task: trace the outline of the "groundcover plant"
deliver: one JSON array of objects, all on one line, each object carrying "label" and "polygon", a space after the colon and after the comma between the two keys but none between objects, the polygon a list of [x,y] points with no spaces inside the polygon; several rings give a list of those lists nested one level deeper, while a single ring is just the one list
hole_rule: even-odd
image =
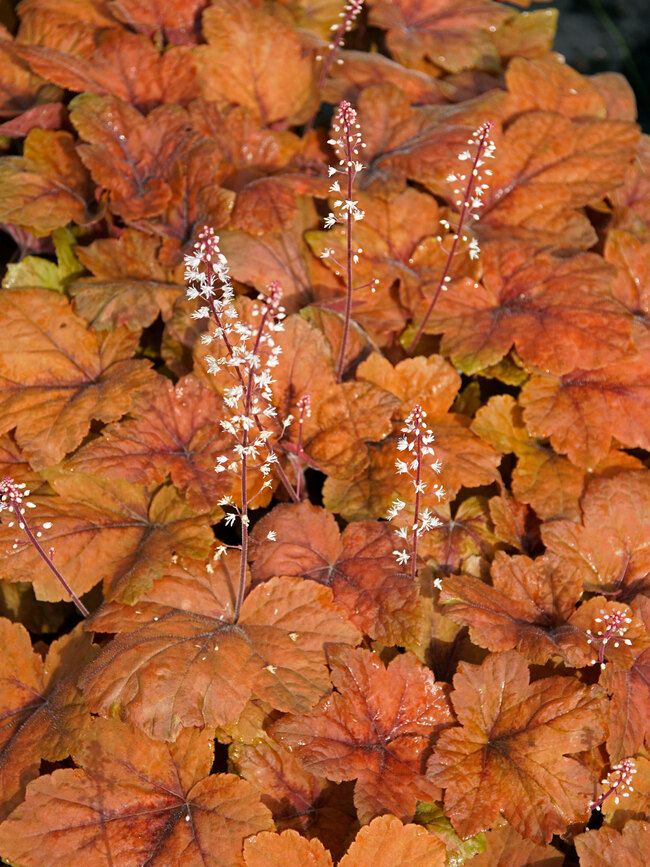
[{"label": "groundcover plant", "polygon": [[553,52],[555,11],[486,0],[62,0],[5,0],[0,3],[0,222],[13,251],[0,292],[0,853],[13,866],[405,867],[559,865],[642,867],[650,861],[650,148],[637,126],[633,92],[619,74],[580,75]]}]

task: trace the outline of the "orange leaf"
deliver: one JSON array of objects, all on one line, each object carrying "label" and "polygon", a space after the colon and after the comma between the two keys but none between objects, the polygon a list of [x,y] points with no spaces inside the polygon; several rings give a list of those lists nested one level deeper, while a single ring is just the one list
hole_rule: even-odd
[{"label": "orange leaf", "polygon": [[108,191],[111,209],[116,214],[132,221],[159,215],[165,212],[172,199],[172,183],[177,162],[185,156],[193,135],[188,130],[188,114],[178,105],[159,106],[145,117],[134,107],[112,96],[98,96],[91,94],[80,94],[71,103],[71,120],[84,144],[79,145],[79,154],[97,184]]},{"label": "orange leaf", "polygon": [[505,241],[486,245],[482,253],[483,275],[482,284],[457,284],[441,296],[430,322],[429,331],[444,333],[441,349],[466,374],[474,373],[499,362],[514,345],[523,363],[560,376],[577,368],[595,368],[611,362],[625,354],[630,348],[631,322],[612,296],[613,270],[599,257],[589,252],[562,259],[548,252],[535,252],[534,247]]},{"label": "orange leaf", "polygon": [[163,35],[165,41],[175,45],[197,42],[197,20],[202,9],[208,4],[209,0],[111,0],[110,4],[113,15],[138,32],[154,38]]},{"label": "orange leaf", "polygon": [[382,816],[374,819],[368,826],[361,829],[347,853],[339,863],[339,867],[443,867],[446,863],[446,855],[444,843],[421,827],[413,824],[404,825],[394,816]]},{"label": "orange leaf", "polygon": [[[148,490],[119,479],[104,480],[78,473],[65,476],[59,471],[50,476],[50,483],[58,495],[32,495],[37,523],[42,530],[41,544],[46,551],[53,547],[56,565],[78,595],[82,595],[103,579],[105,596],[134,602],[167,567],[175,553],[198,558],[207,554],[214,537],[206,515],[197,516],[171,486],[161,487],[152,495]],[[17,532],[4,524],[0,526],[0,565],[2,577],[7,580],[32,582],[37,598],[52,601],[67,599],[66,594],[32,546],[22,537],[17,540],[17,549],[11,548]]]},{"label": "orange leaf", "polygon": [[454,678],[453,705],[461,725],[442,733],[429,762],[428,773],[434,783],[445,787],[445,811],[460,836],[467,837],[494,823],[501,812],[520,835],[539,843],[548,842],[553,834],[563,831],[569,823],[587,821],[589,800],[593,790],[591,775],[579,762],[565,756],[591,748],[604,740],[602,694],[598,687],[585,687],[573,678],[549,677],[529,684],[528,666],[518,653],[512,651],[488,657],[480,667],[461,662]]},{"label": "orange leaf", "polygon": [[633,160],[639,132],[633,123],[605,120],[574,121],[551,111],[529,111],[514,120],[497,140],[497,148],[490,185],[481,214],[481,229],[490,236],[497,235],[510,239],[514,237],[539,245],[548,244],[558,247],[589,248],[597,241],[595,232],[582,210],[589,203],[600,198],[623,182],[627,166]]},{"label": "orange leaf", "polygon": [[650,343],[645,353],[606,365],[598,370],[576,370],[559,378],[535,376],[522,388],[521,399],[526,423],[533,436],[548,437],[557,452],[565,453],[574,464],[590,470],[607,455],[614,441],[624,447],[650,449]]},{"label": "orange leaf", "polygon": [[191,507],[199,512],[216,509],[219,500],[234,493],[235,484],[230,473],[216,474],[214,470],[215,457],[229,452],[232,446],[231,438],[223,432],[218,420],[225,415],[224,404],[214,391],[204,386],[193,376],[183,377],[175,386],[169,380],[158,377],[153,386],[135,396],[129,420],[108,426],[101,436],[79,450],[66,462],[66,467],[92,475],[149,485],[162,483],[168,474],[177,488],[186,496]]},{"label": "orange leaf", "polygon": [[203,33],[209,44],[195,49],[197,72],[203,88],[205,98],[240,105],[256,113],[264,126],[282,121],[287,127],[306,120],[314,109],[314,85],[312,63],[289,19],[269,5],[261,7],[251,0],[241,0],[235,5],[225,0],[215,0],[203,15]]},{"label": "orange leaf", "polygon": [[83,700],[76,686],[79,669],[95,655],[89,638],[77,629],[52,644],[44,662],[39,654],[33,653],[29,636],[23,626],[0,618],[1,651],[0,656],[0,717],[3,721],[0,737],[0,815],[3,819],[22,800],[26,784],[39,775],[40,760],[56,761],[66,758],[75,748],[86,721],[87,713]]},{"label": "orange leaf", "polygon": [[33,466],[38,469],[54,464],[78,445],[87,434],[93,419],[110,422],[126,413],[132,405],[134,392],[153,381],[148,362],[131,360],[138,338],[121,329],[102,335],[88,330],[86,323],[73,313],[66,298],[54,292],[42,289],[2,290],[2,326],[0,333],[0,432],[16,428],[16,439]]},{"label": "orange leaf", "polygon": [[77,154],[73,137],[69,133],[37,129],[32,129],[25,139],[22,156],[3,157],[0,163],[0,221],[17,225],[39,236],[43,236],[73,221],[83,225],[90,221],[91,184],[88,174]]},{"label": "orange leaf", "polygon": [[650,854],[650,822],[632,821],[626,824],[621,834],[609,826],[604,826],[597,830],[590,830],[576,837],[575,844],[580,860],[580,867],[636,867],[644,867]]},{"label": "orange leaf", "polygon": [[563,574],[550,555],[533,560],[523,556],[509,557],[498,551],[491,569],[492,587],[468,575],[450,576],[444,580],[440,601],[447,616],[460,623],[470,627],[470,637],[473,642],[494,652],[516,649],[531,662],[542,664],[552,657],[560,657],[570,666],[581,667],[587,665],[592,655],[583,630],[568,622],[582,593],[582,585],[579,579]]},{"label": "orange leaf", "polygon": [[308,840],[300,836],[296,831],[288,830],[280,834],[268,832],[258,834],[246,841],[244,847],[244,861],[247,867],[332,867],[333,862],[330,854],[317,839]]},{"label": "orange leaf", "polygon": [[604,100],[591,78],[582,75],[559,59],[556,54],[534,59],[515,57],[509,65],[505,76],[508,93],[506,104],[506,117],[513,117],[529,111],[540,111],[555,112],[569,118],[605,118],[607,114]]},{"label": "orange leaf", "polygon": [[642,240],[629,232],[613,229],[608,234],[604,253],[606,260],[617,266],[618,271],[613,293],[633,319],[633,334],[636,346],[641,353],[650,346],[650,243]]},{"label": "orange leaf", "polygon": [[92,620],[95,631],[120,633],[83,676],[83,687],[92,710],[106,714],[117,708],[153,737],[175,739],[182,726],[223,725],[236,721],[249,698],[257,696],[279,710],[308,710],[329,687],[324,648],[328,642],[357,643],[359,635],[334,606],[330,589],[296,578],[276,578],[254,589],[245,599],[238,624],[232,622],[235,589],[238,581],[238,558],[234,555],[215,565],[188,561],[170,568],[138,602],[137,609],[114,604],[106,607]]},{"label": "orange leaf", "polygon": [[358,824],[352,798],[352,787],[350,783],[334,784],[317,777],[302,766],[295,754],[268,739],[252,745],[234,743],[229,750],[229,757],[241,775],[259,790],[262,802],[271,810],[278,830],[294,829],[310,839],[318,838],[335,857],[339,857],[345,849]]},{"label": "orange leaf", "polygon": [[453,73],[469,68],[495,69],[498,65],[496,51],[488,35],[511,13],[489,0],[372,0],[370,23],[387,30],[387,45],[395,59],[407,67],[413,67],[435,75],[442,70]]},{"label": "orange leaf", "polygon": [[213,867],[240,867],[243,863],[241,852],[245,837],[274,827],[270,813],[261,803],[252,786],[232,774],[208,775],[213,761],[212,733],[186,729],[174,745],[156,742],[116,720],[95,719],[74,757],[83,769],[61,769],[30,784],[25,802],[0,826],[0,846],[7,857],[27,867],[41,867],[45,850],[51,865],[71,864],[83,851],[83,863],[89,867],[108,867],[115,864],[132,867],[148,863],[154,867],[181,863],[204,864]]},{"label": "orange leaf", "polygon": [[[395,546],[393,531],[389,524],[369,521],[351,524],[340,534],[334,517],[325,510],[306,503],[297,505],[279,505],[257,523],[251,537],[252,576],[255,582],[267,580],[276,575],[299,575],[316,581],[332,588],[335,602],[344,608],[349,618],[360,630],[387,645],[406,645],[419,631],[421,616],[417,589],[408,575],[397,568],[392,550]],[[275,532],[276,541],[266,542],[268,532]]]},{"label": "orange leaf", "polygon": [[[634,754],[645,744],[650,744],[650,649],[640,642],[640,649],[634,649],[637,642],[633,641],[632,650],[634,657],[630,667],[607,666],[601,677],[601,683],[611,696],[609,711],[609,730],[607,746],[612,763]],[[644,596],[635,601],[635,608],[645,624],[647,633],[650,634],[650,601]]]},{"label": "orange leaf", "polygon": [[84,51],[82,56],[77,55],[78,46],[71,46],[68,51],[44,46],[17,46],[18,54],[41,76],[67,90],[114,96],[146,111],[163,102],[184,104],[199,95],[198,85],[188,49],[180,47],[169,47],[161,54],[145,36],[123,30],[107,29],[95,31],[92,52]]},{"label": "orange leaf", "polygon": [[519,867],[560,867],[565,863],[563,854],[554,847],[549,845],[539,845],[529,840],[523,839],[507,822],[502,822],[485,834],[486,850],[474,857],[472,867]]},{"label": "orange leaf", "polygon": [[639,140],[635,162],[626,167],[623,183],[619,188],[610,193],[609,197],[614,207],[614,225],[619,228],[635,232],[643,231],[650,223],[650,136],[644,135]]},{"label": "orange leaf", "polygon": [[75,310],[95,328],[100,329],[124,325],[134,331],[149,326],[159,313],[165,321],[170,318],[174,301],[182,295],[182,275],[177,268],[168,267],[159,260],[162,252],[160,239],[127,228],[118,238],[106,238],[97,240],[85,247],[77,247],[75,251],[77,258],[94,276],[75,280],[70,287]]},{"label": "orange leaf", "polygon": [[308,770],[336,781],[356,779],[355,804],[362,823],[387,810],[404,817],[413,815],[417,799],[432,800],[438,792],[421,776],[433,736],[452,721],[444,688],[435,683],[432,672],[422,666],[409,654],[397,656],[386,668],[377,656],[368,651],[342,648],[329,653],[335,690],[309,714],[284,717],[270,727],[272,736],[291,748]]},{"label": "orange leaf", "polygon": [[620,602],[629,602],[638,594],[648,595],[650,588],[650,481],[645,470],[619,472],[611,478],[593,479],[581,501],[582,522],[557,521],[545,524],[542,529],[542,536],[547,548],[557,554],[566,570],[578,574],[587,592],[604,593]]}]

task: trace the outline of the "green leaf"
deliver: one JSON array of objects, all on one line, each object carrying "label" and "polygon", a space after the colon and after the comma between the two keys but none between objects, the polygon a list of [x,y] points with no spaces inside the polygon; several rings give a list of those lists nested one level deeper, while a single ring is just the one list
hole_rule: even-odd
[{"label": "green leaf", "polygon": [[462,840],[455,832],[449,820],[445,816],[440,805],[436,803],[419,802],[417,807],[414,821],[441,838],[447,846],[447,854],[446,867],[460,867],[476,855],[485,851],[486,845],[485,834],[481,832],[466,840]]}]

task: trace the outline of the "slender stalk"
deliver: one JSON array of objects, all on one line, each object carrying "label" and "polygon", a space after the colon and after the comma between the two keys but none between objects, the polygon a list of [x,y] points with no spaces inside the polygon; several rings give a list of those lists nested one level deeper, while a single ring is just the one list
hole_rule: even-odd
[{"label": "slender stalk", "polygon": [[414,513],[412,533],[411,554],[411,578],[415,582],[417,575],[418,547],[421,495],[422,439],[422,430],[419,426],[416,433],[415,450],[417,464],[415,482],[415,492]]},{"label": "slender stalk", "polygon": [[340,112],[343,129],[344,156],[346,179],[346,261],[345,265],[346,275],[346,299],[343,330],[336,369],[337,382],[340,382],[342,378],[349,335],[352,306],[353,282],[353,234],[354,214],[352,204],[353,188],[356,171],[355,166],[356,162],[355,145],[353,138],[352,124],[356,121],[356,114],[348,110],[344,110]]},{"label": "slender stalk", "polygon": [[[267,443],[267,448],[270,455],[275,458],[274,463],[274,467],[280,480],[293,502],[299,502],[300,498],[286,474],[272,446]],[[221,318],[215,304],[214,298],[210,298],[210,308],[216,323],[222,334],[225,347],[231,359],[234,354],[233,347],[222,324]],[[265,429],[259,415],[255,413],[254,418],[258,428],[262,433]],[[246,388],[241,371],[238,366],[234,367],[241,386]]]},{"label": "slender stalk", "polygon": [[32,546],[54,575],[78,610],[84,618],[89,616],[89,611],[81,601],[65,578],[54,564],[50,556],[45,552],[32,529],[21,506],[23,496],[19,487],[9,479],[4,479],[0,485],[4,502],[14,516],[19,528],[24,532]]},{"label": "slender stalk", "polygon": [[412,355],[416,348],[422,336],[434,309],[441,292],[447,288],[447,284],[451,281],[450,270],[467,222],[473,210],[477,185],[480,180],[479,168],[489,140],[491,124],[484,124],[479,133],[476,152],[472,161],[461,203],[457,228],[453,236],[453,240],[440,278],[425,314],[411,342],[406,351],[408,355]]}]

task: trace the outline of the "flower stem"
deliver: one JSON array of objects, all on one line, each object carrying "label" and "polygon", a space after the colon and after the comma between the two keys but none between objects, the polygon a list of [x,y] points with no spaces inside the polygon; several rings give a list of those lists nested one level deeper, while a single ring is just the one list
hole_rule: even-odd
[{"label": "flower stem", "polygon": [[14,503],[11,507],[16,520],[25,533],[28,539],[31,544],[62,586],[80,613],[84,618],[89,616],[90,613],[73,590],[64,577],[54,564],[51,558],[45,552],[31,528],[24,514],[22,514],[19,505]]},{"label": "flower stem", "polygon": [[485,124],[480,133],[475,154],[468,177],[459,214],[459,222],[440,278],[425,314],[411,342],[406,351],[409,356],[413,354],[422,336],[434,309],[441,292],[446,289],[446,285],[450,280],[450,272],[455,255],[467,221],[472,211],[475,188],[479,179],[479,165],[489,138],[491,124]]},{"label": "flower stem", "polygon": [[[352,306],[353,280],[353,246],[352,229],[354,221],[352,211],[348,208],[346,216],[346,299],[343,330],[336,371],[337,382],[340,382],[342,378],[349,335]],[[347,202],[352,201],[354,176],[354,159],[349,120],[344,117],[344,126],[347,187]]]},{"label": "flower stem", "polygon": [[[300,498],[287,476],[278,459],[272,446],[267,443],[267,448],[270,455],[275,458],[274,463],[275,469],[280,480],[293,502],[299,502]],[[214,299],[210,299],[210,308],[216,323],[222,334],[225,347],[231,359],[234,355],[233,347],[223,326]],[[261,434],[265,430],[259,414],[255,414],[254,418],[257,426]],[[235,370],[240,383],[243,388],[246,388],[241,371],[238,366],[235,366]]]},{"label": "flower stem", "polygon": [[415,582],[417,575],[418,541],[418,532],[420,515],[421,493],[422,440],[422,433],[421,426],[419,426],[416,433],[415,448],[417,463],[415,482],[415,498],[412,535],[411,570],[411,579]]}]

